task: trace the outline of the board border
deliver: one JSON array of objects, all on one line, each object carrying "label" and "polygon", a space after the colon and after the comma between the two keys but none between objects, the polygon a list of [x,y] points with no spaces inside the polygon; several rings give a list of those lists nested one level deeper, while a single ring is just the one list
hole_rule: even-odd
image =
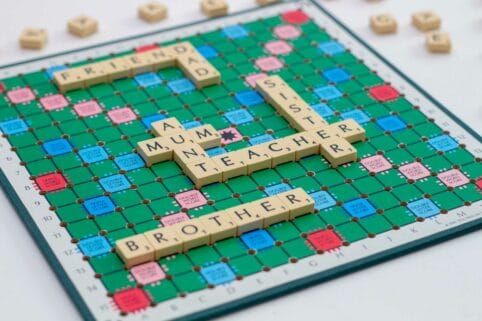
[{"label": "board border", "polygon": [[[445,231],[433,234],[420,240],[413,241],[349,263],[286,283],[241,299],[194,313],[181,319],[207,319],[228,312],[240,309],[249,305],[258,304],[272,298],[278,297],[295,291],[299,289],[326,281],[348,273],[357,271],[432,245],[480,229],[482,225],[482,218],[462,224]],[[0,182],[8,197],[38,245],[66,291],[69,295],[83,317],[88,320],[95,320],[94,316],[59,261],[23,203],[2,169],[0,173]],[[313,0],[289,1],[295,3],[308,2],[315,6],[389,68],[454,121],[462,128],[469,133],[480,143],[482,138],[475,130],[468,126],[438,101],[376,51],[327,10],[317,2]],[[222,19],[223,17],[213,19],[203,19],[190,23],[162,29],[146,33],[69,51],[61,52],[41,57],[0,66],[0,70],[24,64],[61,56],[67,54],[88,50],[122,41],[132,40],[198,24],[210,20]],[[244,14],[258,10],[258,8],[252,8],[229,15],[235,16]]]}]

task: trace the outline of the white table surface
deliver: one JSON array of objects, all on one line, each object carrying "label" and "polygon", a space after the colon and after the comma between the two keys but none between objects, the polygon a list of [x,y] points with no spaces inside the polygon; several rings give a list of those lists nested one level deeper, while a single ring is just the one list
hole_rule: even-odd
[{"label": "white table surface", "polygon": [[[479,231],[385,263],[219,318],[233,320],[292,320],[296,319],[396,321],[407,320],[482,320],[482,233]],[[481,133],[482,109],[482,0],[389,0],[373,3],[361,0],[337,0],[322,2],[369,43],[477,131]],[[40,26],[48,29],[50,41],[46,49],[40,54],[54,53],[183,23],[201,18],[197,0],[163,0],[168,5],[170,17],[167,21],[152,26],[136,19],[136,7],[143,2],[132,0],[69,0],[16,0],[2,2],[0,9],[0,65],[37,56],[41,53],[20,50],[17,45],[18,34],[25,26]],[[81,320],[80,316],[43,256],[3,193],[0,193],[1,214],[0,241],[1,265],[0,320],[52,321]],[[451,33],[454,50],[450,55],[432,55],[425,52],[423,35],[410,26],[410,14],[419,9],[435,9],[443,18],[443,29]],[[81,40],[66,33],[65,24],[68,19],[82,12],[100,20],[100,32],[95,36]],[[372,33],[367,22],[370,14],[392,12],[400,22],[398,35],[377,36]],[[253,6],[255,0],[229,0],[232,11]]]}]

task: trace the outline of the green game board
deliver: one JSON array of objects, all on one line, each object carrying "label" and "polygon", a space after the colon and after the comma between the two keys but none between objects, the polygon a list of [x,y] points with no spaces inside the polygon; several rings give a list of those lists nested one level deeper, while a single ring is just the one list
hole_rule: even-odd
[{"label": "green game board", "polygon": [[[314,2],[295,2],[260,8],[230,16],[123,40],[95,47],[0,68],[0,125],[3,135],[0,145],[3,187],[85,318],[91,320],[155,320],[188,317],[206,317],[222,313],[375,263],[482,226],[482,174],[480,137],[404,76]],[[187,129],[209,123],[221,132],[224,146],[207,150],[208,155],[216,155],[297,133],[250,85],[251,77],[262,73],[280,76],[329,123],[352,118],[365,128],[367,140],[353,144],[359,154],[356,162],[333,169],[319,154],[205,187],[193,192],[194,186],[173,160],[147,167],[136,153],[136,142],[151,138],[150,123],[168,117],[176,117]],[[295,188],[303,188],[315,201],[316,212],[207,246],[203,246],[132,269],[126,269],[113,247],[116,240],[157,228],[174,217],[194,218]],[[188,40],[221,74],[222,84],[196,90],[180,69],[169,68],[61,94],[51,80],[51,74],[67,67],[60,63],[69,62],[72,67],[170,44]],[[199,206],[187,209],[176,196],[196,193]]]}]

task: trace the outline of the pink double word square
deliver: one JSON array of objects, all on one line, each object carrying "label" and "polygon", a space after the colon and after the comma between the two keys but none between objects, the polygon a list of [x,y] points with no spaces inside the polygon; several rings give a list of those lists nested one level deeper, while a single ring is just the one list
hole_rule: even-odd
[{"label": "pink double word square", "polygon": [[92,100],[90,101],[84,102],[76,104],[73,107],[75,111],[79,116],[84,117],[92,116],[98,114],[102,112],[102,108],[101,107],[96,101]]},{"label": "pink double word square", "polygon": [[124,107],[124,108],[115,109],[110,111],[107,113],[109,118],[111,119],[113,123],[118,124],[119,124],[135,120],[136,116],[134,112],[128,107]]},{"label": "pink double word square", "polygon": [[430,175],[430,173],[428,169],[424,167],[421,163],[417,162],[412,162],[414,163],[407,164],[399,167],[399,171],[407,178],[409,179],[416,180],[424,178]]}]

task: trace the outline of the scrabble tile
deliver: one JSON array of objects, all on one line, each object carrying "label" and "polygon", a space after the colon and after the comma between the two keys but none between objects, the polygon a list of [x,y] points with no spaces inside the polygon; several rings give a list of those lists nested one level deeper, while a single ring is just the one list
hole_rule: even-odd
[{"label": "scrabble tile", "polygon": [[244,234],[240,237],[242,241],[246,246],[247,248],[252,249],[257,251],[269,248],[274,246],[275,242],[269,233],[265,230],[256,230]]},{"label": "scrabble tile", "polygon": [[278,38],[283,40],[292,39],[298,38],[301,34],[301,33],[298,28],[292,25],[282,25],[274,28],[273,32]]},{"label": "scrabble tile", "polygon": [[105,215],[103,214],[112,213],[115,209],[115,205],[112,201],[108,196],[98,196],[100,197],[96,197],[85,200],[83,204],[84,207],[89,214],[96,216]]},{"label": "scrabble tile", "polygon": [[228,5],[226,1],[224,0],[201,0],[201,9],[206,16],[211,17],[216,17],[226,15],[228,11]]},{"label": "scrabble tile", "polygon": [[344,203],[343,207],[346,211],[347,213],[353,217],[359,218],[363,218],[372,215],[376,213],[376,209],[375,208],[367,199],[360,198]]},{"label": "scrabble tile", "polygon": [[170,67],[174,67],[177,61],[175,56],[169,49],[169,47],[164,47],[162,48],[157,48],[137,54],[137,56],[144,60],[148,61],[153,71],[157,71],[157,70]]},{"label": "scrabble tile", "polygon": [[335,200],[328,192],[324,191],[316,191],[318,192],[311,193],[309,194],[312,199],[313,199],[315,203],[314,208],[318,210],[322,210],[336,205],[336,201]]},{"label": "scrabble tile", "polygon": [[79,37],[87,37],[97,32],[98,30],[98,21],[94,19],[84,15],[79,16],[74,18],[68,21],[68,30],[70,33]]},{"label": "scrabble tile", "polygon": [[195,84],[196,88],[200,89],[210,85],[219,84],[221,80],[220,72],[201,55],[196,50],[194,53],[190,53],[185,55],[180,55],[176,58],[179,66],[188,76]]},{"label": "scrabble tile", "polygon": [[321,51],[323,53],[327,55],[333,56],[339,54],[340,54],[346,51],[345,47],[340,43],[336,41],[332,40],[330,41],[324,42],[319,44],[318,47]]},{"label": "scrabble tile", "polygon": [[91,236],[93,237],[86,238],[79,241],[78,245],[81,251],[85,256],[92,257],[100,256],[108,253],[111,251],[111,247],[109,243],[105,237],[101,236]]},{"label": "scrabble tile", "polygon": [[435,12],[431,11],[419,11],[421,12],[417,12],[412,15],[412,23],[415,27],[421,31],[429,31],[439,29],[441,25],[441,19]]},{"label": "scrabble tile", "polygon": [[385,171],[392,168],[392,166],[390,162],[384,157],[380,155],[374,155],[376,156],[371,156],[363,159],[359,162],[370,172],[372,172],[376,173]]},{"label": "scrabble tile", "polygon": [[236,128],[232,128],[230,127],[218,131],[221,137],[221,144],[227,145],[228,144],[240,141],[244,138],[243,137]]},{"label": "scrabble tile", "polygon": [[46,192],[50,192],[58,190],[63,189],[67,186],[67,183],[62,174],[56,173],[50,173],[52,174],[48,174],[40,176],[35,179],[35,182],[37,186],[41,191]]},{"label": "scrabble tile", "polygon": [[[312,110],[291,111],[294,109],[291,109],[288,113],[287,117],[292,127],[296,129],[301,132],[313,130],[327,125],[327,123],[319,114]],[[304,104],[300,105],[295,104],[291,104],[288,108],[297,108],[295,107],[303,108],[303,106],[308,109],[308,106]]]},{"label": "scrabble tile", "polygon": [[372,87],[369,89],[369,93],[372,97],[381,102],[384,102],[394,100],[398,98],[399,97],[399,93],[396,89],[389,85],[383,84],[385,85],[380,85]]},{"label": "scrabble tile", "polygon": [[75,104],[73,106],[74,111],[76,112],[78,116],[85,117],[93,116],[98,114],[102,112],[102,109],[100,105],[99,105],[97,101],[91,100],[92,101],[88,101]]},{"label": "scrabble tile", "polygon": [[334,86],[330,85],[327,86],[319,87],[314,90],[315,93],[320,99],[328,101],[342,97],[342,93]]},{"label": "scrabble tile", "polygon": [[283,67],[283,63],[278,59],[274,57],[262,57],[264,58],[259,58],[255,61],[255,65],[262,71],[266,72],[280,69]]},{"label": "scrabble tile", "polygon": [[65,107],[68,106],[68,102],[63,95],[59,94],[54,94],[56,95],[43,96],[45,97],[40,98],[40,102],[44,108],[44,109],[49,111],[52,110],[60,109]]},{"label": "scrabble tile", "polygon": [[399,171],[408,179],[416,180],[424,178],[430,175],[430,171],[427,170],[421,163],[417,162],[413,162],[399,167]]},{"label": "scrabble tile", "polygon": [[388,14],[379,14],[370,17],[370,26],[374,32],[378,33],[379,34],[384,34],[395,33],[397,30],[397,22],[396,20],[392,15]]},{"label": "scrabble tile", "polygon": [[290,53],[292,50],[292,46],[285,41],[281,40],[274,40],[276,41],[271,41],[266,43],[264,47],[266,51],[272,55],[281,55]]},{"label": "scrabble tile", "polygon": [[108,78],[107,73],[103,66],[105,65],[101,63],[94,63],[86,65],[76,68],[79,75],[83,82],[83,86],[88,87],[106,82],[107,82]]},{"label": "scrabble tile", "polygon": [[438,179],[443,182],[446,186],[454,188],[457,187],[462,186],[469,183],[469,179],[459,170],[457,169],[453,169],[448,171],[438,174]]},{"label": "scrabble tile", "polygon": [[322,74],[324,78],[330,82],[337,83],[341,83],[349,80],[350,78],[350,74],[346,71],[344,69],[338,68],[331,68],[333,69],[324,70]]},{"label": "scrabble tile", "polygon": [[183,242],[174,230],[170,227],[163,227],[148,231],[142,234],[152,247],[154,254],[154,259],[157,260],[163,257],[174,254],[179,253],[183,251]]},{"label": "scrabble tile", "polygon": [[259,213],[262,219],[262,224],[263,228],[269,227],[269,226],[289,219],[289,209],[277,196],[272,196],[255,201],[251,203],[252,206],[255,212]]},{"label": "scrabble tile", "polygon": [[61,93],[64,93],[71,90],[77,89],[81,89],[85,87],[84,84],[83,73],[80,68],[72,68],[74,69],[69,69],[55,72],[53,76],[54,82],[59,89]]},{"label": "scrabble tile", "polygon": [[130,268],[136,265],[154,260],[154,249],[151,245],[147,238],[142,234],[137,234],[139,235],[132,236],[115,241],[116,252],[121,258],[125,264],[126,268]]},{"label": "scrabble tile", "polygon": [[[321,144],[327,141],[329,141],[340,138],[338,135],[332,128],[328,127],[324,127],[316,130],[312,130],[308,132],[308,133],[317,144],[321,147]],[[321,153],[321,148],[318,148],[318,153]]]},{"label": "scrabble tile", "polygon": [[138,74],[144,73],[148,72],[153,71],[153,65],[150,60],[148,56],[142,53],[138,54],[134,54],[123,56],[122,59],[124,64],[129,70],[129,77],[132,77]]},{"label": "scrabble tile", "polygon": [[124,107],[122,108],[114,109],[107,112],[108,117],[109,117],[114,124],[120,124],[132,121],[136,119],[136,114],[128,107]]},{"label": "scrabble tile", "polygon": [[271,163],[270,167],[274,167],[284,163],[294,161],[295,159],[295,150],[290,146],[289,141],[282,139],[278,139],[280,140],[276,140],[261,144],[261,145],[267,153],[271,159]]},{"label": "scrabble tile", "polygon": [[132,72],[130,64],[122,56],[118,58],[109,59],[104,61],[98,62],[98,64],[105,74],[104,81],[109,82],[119,79],[132,76]]},{"label": "scrabble tile", "polygon": [[397,116],[385,116],[387,117],[380,118],[377,120],[377,124],[385,131],[394,132],[399,131],[406,128],[406,124]]},{"label": "scrabble tile", "polygon": [[180,146],[174,149],[174,161],[178,164],[183,168],[185,168],[186,164],[194,162],[201,162],[209,159],[201,146],[197,144],[193,143],[188,143]]},{"label": "scrabble tile", "polygon": [[312,245],[314,249],[321,251],[329,251],[334,250],[341,247],[343,243],[341,238],[332,230],[321,230],[309,234],[307,237],[308,242]]},{"label": "scrabble tile", "polygon": [[445,32],[436,31],[432,31],[426,35],[426,45],[428,50],[433,53],[447,53],[451,51],[451,42],[449,33]]},{"label": "scrabble tile", "polygon": [[212,244],[218,241],[232,237],[236,236],[237,227],[229,215],[224,211],[220,211],[210,214],[201,216],[199,219],[205,228],[209,235],[209,244]]},{"label": "scrabble tile", "polygon": [[57,139],[55,139],[44,142],[42,146],[44,150],[48,155],[55,156],[66,154],[71,152],[72,151],[72,147],[70,143],[67,139],[61,138]]},{"label": "scrabble tile", "polygon": [[184,146],[182,145],[194,144],[194,142],[192,138],[187,132],[183,131],[178,131],[180,132],[175,132],[171,134],[168,134],[162,138],[165,138],[165,143],[170,149],[175,150],[180,148]]},{"label": "scrabble tile", "polygon": [[163,226],[169,226],[180,223],[181,222],[189,220],[190,218],[187,214],[183,212],[178,212],[180,213],[170,214],[165,216],[160,219],[162,220],[160,220]]},{"label": "scrabble tile", "polygon": [[348,119],[331,124],[330,127],[336,135],[347,140],[347,141],[351,143],[361,141],[366,137],[365,129],[358,124],[357,122],[352,119]]},{"label": "scrabble tile", "polygon": [[128,154],[116,157],[114,160],[115,164],[119,167],[119,169],[126,171],[130,171],[144,167],[144,162],[141,157],[137,154],[131,153],[132,154]]},{"label": "scrabble tile", "polygon": [[233,26],[229,26],[222,29],[223,34],[228,38],[234,39],[247,37],[248,36],[248,32],[243,26],[239,25],[231,25]]},{"label": "scrabble tile", "polygon": [[231,111],[224,114],[224,115],[230,123],[238,125],[253,121],[253,117],[247,110],[243,109],[239,109],[237,110]]},{"label": "scrabble tile", "polygon": [[143,289],[137,288],[130,288],[117,292],[113,296],[113,300],[119,310],[120,311],[125,314],[129,313],[133,313],[142,310],[146,309],[150,304],[150,300],[148,296]]},{"label": "scrabble tile", "polygon": [[208,124],[197,127],[193,128],[187,131],[192,138],[195,143],[200,145],[203,149],[207,149],[219,146],[221,145],[221,136],[212,125]]},{"label": "scrabble tile", "polygon": [[247,175],[247,165],[243,161],[236,158],[234,153],[229,153],[221,155],[215,156],[211,158],[215,165],[222,173],[222,181],[225,181],[231,178],[239,176]]},{"label": "scrabble tile", "polygon": [[139,18],[147,22],[151,23],[158,22],[166,18],[168,13],[167,7],[164,5],[156,1],[153,1],[142,5],[138,7],[138,14]]},{"label": "scrabble tile", "polygon": [[135,280],[140,284],[145,285],[157,282],[165,279],[166,275],[157,262],[149,262],[135,266],[131,269],[131,273]]},{"label": "scrabble tile", "polygon": [[279,183],[279,184],[268,186],[266,187],[264,191],[267,195],[271,196],[284,192],[288,191],[292,189],[291,186],[286,183]]},{"label": "scrabble tile", "polygon": [[285,141],[288,141],[288,145],[294,150],[295,154],[295,160],[298,161],[302,158],[308,156],[314,155],[319,153],[320,149],[320,145],[313,137],[310,133],[300,133],[291,135],[284,138]]},{"label": "scrabble tile", "polygon": [[28,130],[28,127],[24,120],[20,119],[14,119],[12,120],[5,121],[1,123],[0,124],[0,128],[2,133],[8,135],[16,134],[24,132]]},{"label": "scrabble tile", "polygon": [[336,138],[331,140],[327,140],[321,143],[321,152],[322,156],[326,158],[330,163],[334,167],[351,162],[356,161],[357,157],[357,152],[355,148],[346,140],[341,138]]},{"label": "scrabble tile", "polygon": [[190,209],[202,206],[206,204],[207,204],[207,200],[202,193],[197,190],[191,190],[189,191],[180,193],[175,195],[176,200],[182,208]]},{"label": "scrabble tile", "polygon": [[228,283],[234,280],[236,276],[231,269],[229,265],[223,262],[218,263],[214,264],[207,267],[203,267],[200,272],[201,274],[208,284],[215,285],[219,285],[223,284]]},{"label": "scrabble tile", "polygon": [[150,72],[148,73],[140,74],[135,76],[134,78],[138,85],[143,87],[146,88],[154,86],[161,84],[161,80],[157,74]]},{"label": "scrabble tile", "polygon": [[197,188],[213,183],[222,181],[222,173],[215,163],[210,159],[205,159],[207,160],[196,162],[186,164],[186,167],[185,171],[188,176],[194,183]]},{"label": "scrabble tile", "polygon": [[226,209],[225,211],[237,227],[236,231],[236,235],[239,236],[247,232],[258,229],[262,228],[263,223],[263,219],[260,215],[255,209],[252,204],[249,203],[237,206]]},{"label": "scrabble tile", "polygon": [[7,96],[11,103],[16,104],[26,103],[31,101],[35,99],[35,95],[33,91],[29,88],[21,88],[17,89],[14,89],[7,92]]},{"label": "scrabble tile", "polygon": [[315,203],[313,199],[301,188],[296,188],[296,189],[286,192],[275,195],[289,210],[289,219],[293,219],[299,216],[311,213],[313,213]]},{"label": "scrabble tile", "polygon": [[360,110],[356,109],[351,111],[341,113],[341,118],[344,119],[352,119],[357,122],[357,123],[362,124],[366,123],[370,121],[370,117],[364,112]]},{"label": "scrabble tile", "polygon": [[451,136],[447,135],[441,135],[432,138],[428,140],[428,142],[435,150],[445,152],[452,150],[458,147],[459,145]]},{"label": "scrabble tile", "polygon": [[256,171],[272,167],[271,166],[271,159],[268,153],[264,147],[260,145],[255,145],[257,146],[253,146],[238,150],[239,151],[234,152],[233,158],[238,159],[242,162],[247,165],[247,173],[248,175]]},{"label": "scrabble tile", "polygon": [[203,245],[208,244],[209,240],[209,235],[205,227],[200,220],[196,219],[192,219],[194,220],[185,221],[174,225],[169,228],[173,230],[178,236],[182,242],[183,248],[183,252],[193,248]]},{"label": "scrabble tile", "polygon": [[93,163],[108,159],[108,155],[105,151],[103,147],[99,146],[93,146],[95,147],[90,147],[79,150],[78,153],[83,162],[88,163]]},{"label": "scrabble tile", "polygon": [[154,134],[154,135],[162,137],[165,136],[175,133],[184,131],[184,129],[180,122],[175,118],[173,117],[168,117],[170,118],[162,119],[162,120],[151,123],[151,128]]},{"label": "scrabble tile", "polygon": [[105,191],[110,192],[116,192],[128,189],[130,188],[130,183],[125,176],[120,174],[110,176],[106,177],[100,179],[99,182]]},{"label": "scrabble tile", "polygon": [[431,200],[427,199],[421,199],[408,203],[407,208],[414,214],[418,217],[427,218],[428,218],[437,214],[440,213],[440,210]]},{"label": "scrabble tile", "polygon": [[169,148],[166,142],[166,139],[161,137],[156,137],[148,140],[137,142],[137,150],[140,155],[143,159],[147,166],[151,166],[154,164],[165,161],[173,159],[173,149]]},{"label": "scrabble tile", "polygon": [[45,29],[37,28],[27,28],[22,31],[20,36],[19,41],[21,48],[28,49],[33,49],[38,50],[43,48],[46,44],[48,39],[47,32]]}]

